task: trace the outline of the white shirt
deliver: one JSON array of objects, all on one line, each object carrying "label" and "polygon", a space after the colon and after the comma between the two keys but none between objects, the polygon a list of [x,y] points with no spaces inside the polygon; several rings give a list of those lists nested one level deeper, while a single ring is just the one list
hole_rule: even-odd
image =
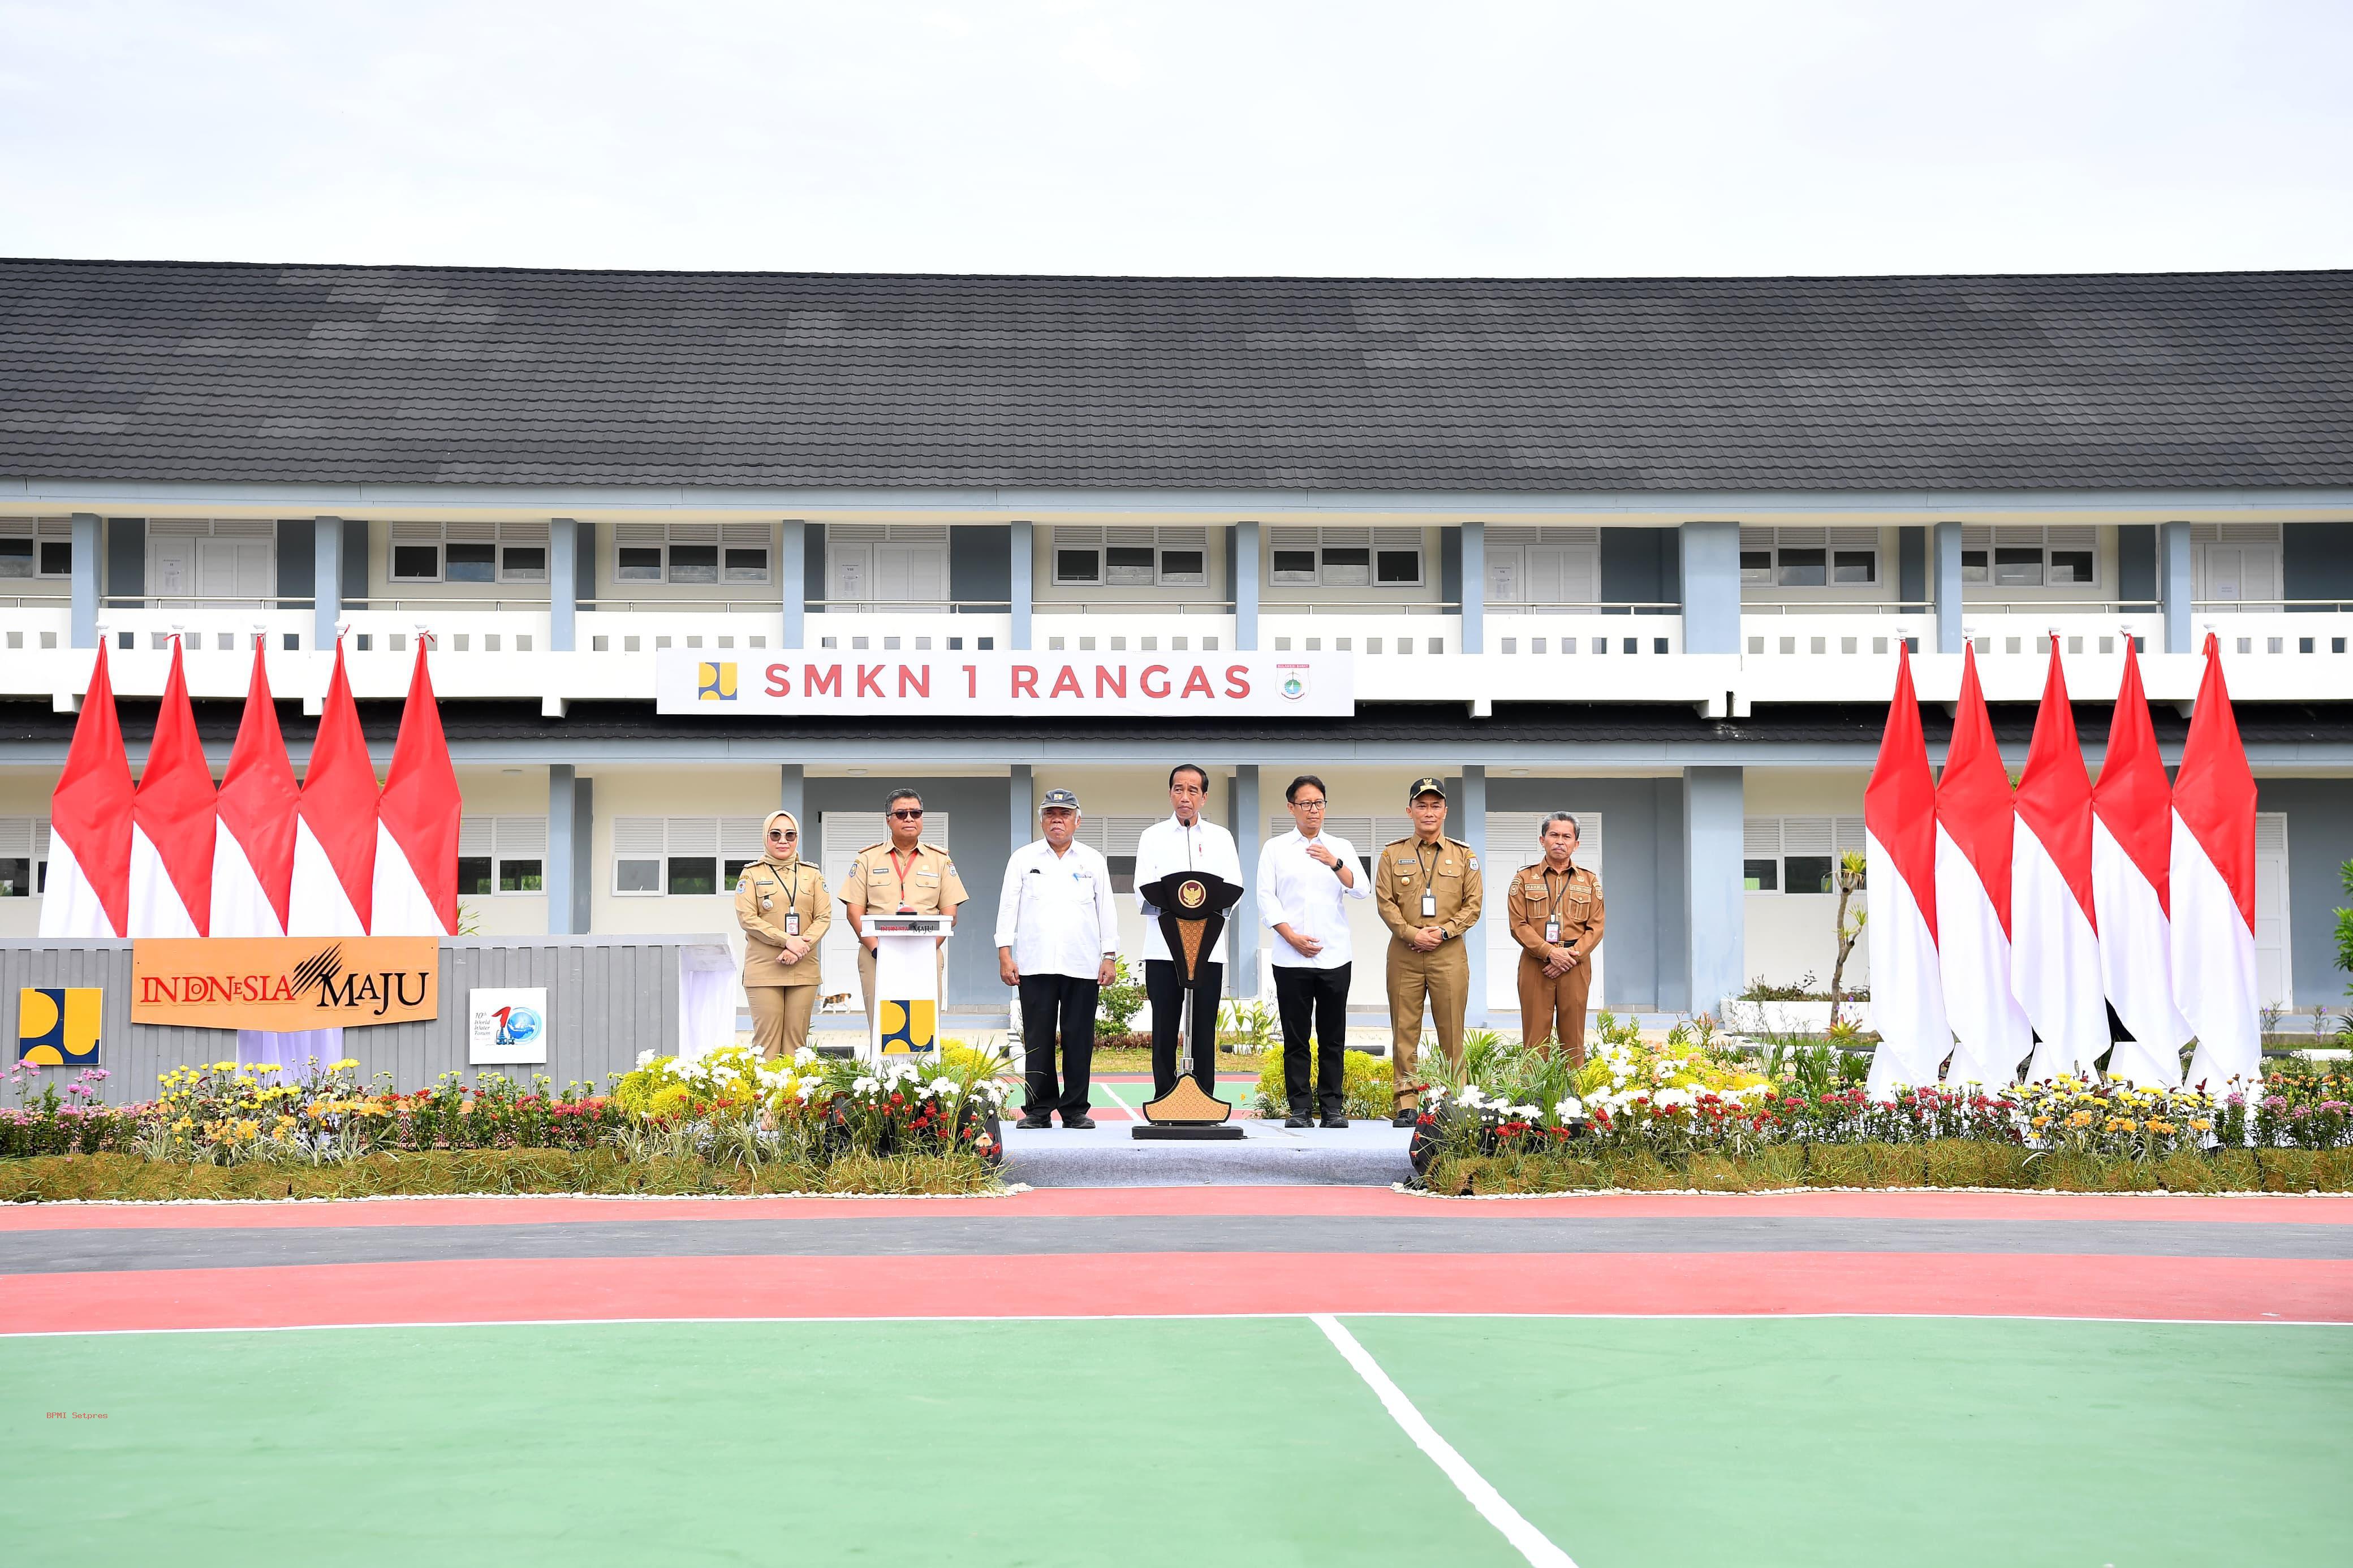
[{"label": "white shirt", "polygon": [[[1173,816],[1145,829],[1139,837],[1134,879],[1139,908],[1145,912],[1145,959],[1166,961],[1171,957],[1156,915],[1143,894],[1145,889],[1172,871],[1189,870],[1205,871],[1239,885],[1242,879],[1238,850],[1228,830],[1198,818],[1189,828],[1180,826]],[[1213,951],[1202,955],[1201,963],[1224,962],[1226,940],[1222,930]]]},{"label": "white shirt", "polygon": [[[1329,970],[1352,963],[1352,943],[1344,900],[1370,898],[1369,879],[1351,843],[1327,832],[1313,841],[1295,829],[1265,844],[1261,854],[1256,885],[1262,922],[1272,934],[1271,959],[1276,966]],[[1352,872],[1352,884],[1344,887],[1336,871],[1308,855],[1307,845],[1319,841]],[[1296,949],[1273,928],[1284,923],[1324,945],[1311,957]]]},{"label": "white shirt", "polygon": [[1111,878],[1105,859],[1098,851],[1073,841],[1060,857],[1043,837],[1014,851],[1005,868],[995,944],[1011,950],[1021,974],[1058,974],[1091,980],[1098,977],[1103,958],[1117,952],[1118,935]]}]

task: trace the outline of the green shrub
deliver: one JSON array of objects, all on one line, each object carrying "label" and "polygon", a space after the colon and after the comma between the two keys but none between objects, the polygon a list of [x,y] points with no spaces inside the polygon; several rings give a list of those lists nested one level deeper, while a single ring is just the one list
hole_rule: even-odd
[{"label": "green shrub", "polygon": [[[1394,1106],[1392,1063],[1362,1051],[1343,1051],[1343,1087],[1346,1115],[1353,1119],[1371,1120],[1389,1117]],[[1279,1047],[1261,1052],[1254,1108],[1260,1117],[1282,1118],[1288,1110],[1282,1052]]]}]

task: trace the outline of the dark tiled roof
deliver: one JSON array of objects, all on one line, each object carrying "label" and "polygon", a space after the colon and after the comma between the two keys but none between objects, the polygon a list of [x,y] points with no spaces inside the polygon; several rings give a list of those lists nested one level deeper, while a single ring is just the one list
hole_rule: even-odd
[{"label": "dark tiled roof", "polygon": [[602,272],[14,260],[0,263],[0,477],[62,479],[798,487],[1125,487],[1525,490],[2014,489],[2340,485],[2353,481],[2353,272],[1877,279],[1520,280],[1113,279]]}]

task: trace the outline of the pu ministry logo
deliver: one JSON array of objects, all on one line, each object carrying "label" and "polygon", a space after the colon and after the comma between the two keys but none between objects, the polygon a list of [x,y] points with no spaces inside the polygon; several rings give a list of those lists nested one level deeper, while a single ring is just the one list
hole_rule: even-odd
[{"label": "pu ministry logo", "polygon": [[103,994],[100,987],[26,987],[19,990],[17,1060],[42,1067],[92,1066],[98,1064]]},{"label": "pu ministry logo", "polygon": [[733,702],[739,697],[738,665],[732,661],[707,661],[698,663],[697,686],[697,700]]}]

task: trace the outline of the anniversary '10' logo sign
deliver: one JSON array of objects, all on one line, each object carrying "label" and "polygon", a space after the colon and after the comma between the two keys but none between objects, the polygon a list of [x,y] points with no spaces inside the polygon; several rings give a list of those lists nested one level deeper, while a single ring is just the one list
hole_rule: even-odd
[{"label": "anniversary '10' logo sign", "polygon": [[439,946],[433,937],[292,937],[289,938],[137,939],[133,944],[132,1016],[133,1023],[286,1031],[430,1020],[438,1016]]}]

